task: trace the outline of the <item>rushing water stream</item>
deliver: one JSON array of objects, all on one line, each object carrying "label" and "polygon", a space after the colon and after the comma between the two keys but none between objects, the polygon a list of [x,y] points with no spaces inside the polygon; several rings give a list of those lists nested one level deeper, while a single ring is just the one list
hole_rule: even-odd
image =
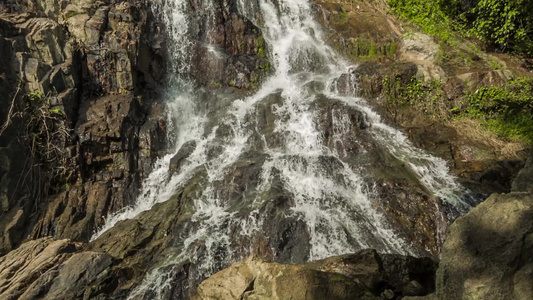
[{"label": "rushing water stream", "polygon": [[[314,260],[372,247],[382,252],[418,255],[417,251],[390,224],[385,216],[377,209],[380,199],[375,182],[367,178],[369,163],[358,165],[346,142],[358,145],[362,158],[369,150],[362,141],[354,140],[352,115],[358,115],[368,137],[406,168],[430,194],[445,201],[458,213],[470,208],[461,198],[465,191],[448,172],[445,162],[413,147],[402,133],[382,122],[380,116],[370,109],[364,100],[353,96],[357,87],[355,79],[350,77],[344,81],[352,93],[337,91],[342,78],[350,74],[354,67],[339,57],[325,44],[320,26],[314,21],[309,0],[279,0],[237,1],[240,14],[253,21],[259,20],[256,25],[262,30],[273,72],[253,95],[242,98],[222,97],[221,103],[229,103],[215,112],[206,110],[189,79],[192,46],[186,0],[169,0],[156,3],[154,10],[162,19],[171,35],[171,66],[175,73],[168,91],[168,122],[173,130],[169,137],[175,150],[157,162],[153,172],[144,182],[142,194],[133,205],[108,217],[105,227],[93,236],[93,240],[120,221],[133,218],[158,203],[167,201],[177,190],[186,186],[202,171],[205,175],[203,188],[194,201],[194,212],[186,236],[176,247],[179,251],[161,265],[188,261],[196,266],[198,278],[204,278],[251,253],[255,241],[270,233],[265,229],[275,227],[286,219],[292,224],[305,224],[306,260]],[[258,172],[253,181],[247,185],[237,205],[221,191],[220,184],[244,161],[251,161]],[[130,295],[133,299],[148,293],[157,299],[166,297],[166,292],[172,284],[164,268],[155,268]],[[271,209],[268,202],[273,190],[280,190],[291,198],[283,211]],[[192,149],[177,173],[168,172],[172,157],[188,144]],[[323,104],[335,103],[330,114],[332,127],[331,134],[326,137],[320,121],[324,111]],[[209,29],[214,20],[214,0],[206,0],[204,15]],[[274,119],[267,129],[261,121],[260,107],[266,107]],[[445,212],[439,207],[435,220],[445,223]],[[208,43],[207,48],[213,52],[218,51]],[[234,243],[240,243],[238,250]]]}]

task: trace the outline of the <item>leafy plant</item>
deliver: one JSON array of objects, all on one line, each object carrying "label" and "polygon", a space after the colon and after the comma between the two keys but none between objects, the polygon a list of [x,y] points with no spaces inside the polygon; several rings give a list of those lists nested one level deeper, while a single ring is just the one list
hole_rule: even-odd
[{"label": "leafy plant", "polygon": [[437,1],[437,5],[434,1],[424,0],[388,0],[388,2],[394,12],[402,18],[411,21],[416,25],[420,26],[423,32],[438,37],[442,40],[449,43],[453,43],[453,37],[455,33],[453,32],[452,28],[457,27],[453,24],[453,20],[442,10],[440,8],[439,3],[444,1],[442,0]]},{"label": "leafy plant", "polygon": [[476,36],[481,40],[498,46],[504,50],[512,48],[522,51],[529,55],[533,54],[533,47],[532,43],[533,31],[533,2],[528,0],[480,0],[474,8],[468,12],[473,18],[470,30],[470,33]]},{"label": "leafy plant", "polygon": [[533,142],[533,79],[527,78],[519,78],[509,82],[506,86],[502,87],[494,86],[481,88],[467,96],[467,107],[460,117],[474,118],[483,120],[488,128],[496,132],[502,137],[512,140],[521,139],[529,142]]},{"label": "leafy plant", "polygon": [[533,1],[527,0],[480,0],[476,1],[446,0],[387,0],[393,11],[401,17],[421,27],[424,32],[438,37],[448,43],[453,42],[455,32],[468,36],[475,36],[488,45],[509,52],[520,52],[530,56],[533,56]]},{"label": "leafy plant", "polygon": [[393,79],[385,78],[382,82],[385,92],[389,112],[395,112],[398,108],[407,107],[413,107],[433,119],[445,119],[450,117],[451,111],[446,107],[445,99],[440,81],[434,80],[427,83],[424,83],[413,76],[408,84],[402,84],[401,77],[397,76]]},{"label": "leafy plant", "polygon": [[413,108],[431,119],[443,121],[451,120],[455,118],[462,119],[472,119],[479,120],[488,129],[494,132],[502,138],[509,140],[519,140],[533,143],[533,78],[518,78],[509,82],[504,86],[494,86],[482,87],[475,91],[464,95],[459,103],[450,101],[446,98],[440,81],[436,80],[425,83],[413,77],[409,83],[402,82],[402,78],[398,75],[391,78],[384,78],[382,82],[384,89],[387,111],[391,116],[396,117],[399,111],[404,108]]}]

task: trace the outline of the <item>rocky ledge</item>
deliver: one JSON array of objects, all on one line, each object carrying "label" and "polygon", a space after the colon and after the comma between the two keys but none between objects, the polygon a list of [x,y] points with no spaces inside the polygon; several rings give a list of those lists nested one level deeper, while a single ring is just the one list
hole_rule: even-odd
[{"label": "rocky ledge", "polygon": [[[358,64],[352,75],[357,78],[357,94],[366,99],[390,123],[406,132],[412,143],[446,160],[452,173],[461,179],[462,183],[484,200],[493,193],[506,193],[511,191],[511,183],[524,164],[530,146],[523,143],[506,141],[487,131],[479,124],[471,120],[458,120],[453,118],[452,111],[463,106],[465,96],[485,87],[502,86],[514,78],[522,76],[530,77],[531,73],[525,65],[507,55],[474,50],[477,46],[467,39],[462,40],[453,47],[417,30],[394,16],[385,0],[348,2],[329,0],[313,0],[316,4],[316,19],[328,29],[327,42],[347,59]],[[421,103],[409,103],[410,99],[401,98],[401,90],[413,86],[414,81],[422,93],[413,92],[410,98],[422,97]],[[450,59],[442,59],[443,55]]]},{"label": "rocky ledge", "polygon": [[[417,258],[395,255],[379,254],[372,250],[327,259],[310,263],[294,265],[271,263],[255,257],[251,257],[217,273],[200,284],[197,290],[184,298],[203,299],[422,299],[531,299],[533,293],[533,233],[533,193],[515,192],[508,194],[496,194],[464,216],[458,218],[448,229],[441,257],[440,264],[430,258]],[[47,299],[122,299],[135,281],[133,269],[127,267],[127,259],[104,253],[84,244],[47,238],[26,242],[19,248],[0,258],[0,299],[33,299],[37,297]],[[178,294],[183,291],[177,288],[174,293]]]},{"label": "rocky ledge", "polygon": [[302,265],[283,265],[261,261],[253,257],[219,272],[200,284],[195,299],[402,299],[420,300],[445,299],[493,299],[524,300],[533,298],[533,240],[533,196],[531,190],[533,156],[513,183],[513,192],[508,194],[495,194],[465,215],[459,218],[447,229],[445,242],[442,249],[440,262],[425,259],[379,254],[373,251],[363,251],[357,254],[341,256]]}]

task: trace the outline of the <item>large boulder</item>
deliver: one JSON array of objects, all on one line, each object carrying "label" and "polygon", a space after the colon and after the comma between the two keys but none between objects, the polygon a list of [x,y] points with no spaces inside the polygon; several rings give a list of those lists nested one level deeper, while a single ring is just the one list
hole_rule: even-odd
[{"label": "large boulder", "polygon": [[369,249],[356,254],[334,257],[311,263],[296,265],[286,265],[274,263],[269,263],[253,257],[219,272],[199,285],[195,299],[334,299],[390,299],[406,296],[422,296],[431,293],[434,287],[433,281],[436,263],[429,259],[420,259],[395,255],[383,255]]},{"label": "large boulder", "polygon": [[495,194],[466,215],[457,219],[448,229],[447,238],[442,251],[442,257],[437,275],[437,295],[439,299],[533,299],[533,232],[533,195],[526,193],[513,193],[511,194]]}]

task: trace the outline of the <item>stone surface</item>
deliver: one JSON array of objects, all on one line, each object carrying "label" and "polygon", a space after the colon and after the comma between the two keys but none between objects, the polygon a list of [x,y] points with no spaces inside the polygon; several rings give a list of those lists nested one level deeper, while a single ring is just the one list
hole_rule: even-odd
[{"label": "stone surface", "polygon": [[[44,238],[39,240],[34,240],[24,244],[16,250],[0,258],[0,298],[5,299],[33,299],[27,295],[32,294],[32,289],[40,289],[44,288],[52,282],[53,277],[49,278],[46,274],[57,273],[58,266],[65,262],[77,249],[77,245],[67,240],[54,240],[50,238]],[[41,281],[38,285],[33,283]]]},{"label": "stone surface", "polygon": [[265,262],[259,259],[251,257],[215,274],[200,284],[195,299],[370,299],[391,299],[396,297],[425,295],[433,291],[434,287],[433,281],[436,264],[429,259],[419,259],[390,255],[380,255],[373,251],[364,251],[356,254],[341,256],[302,265],[286,265]]},{"label": "stone surface", "polygon": [[[190,25],[193,30],[193,36],[198,36],[197,42],[193,47],[193,54],[192,61],[195,66],[191,72],[196,81],[204,86],[215,88],[220,87],[233,87],[244,91],[257,89],[260,85],[261,81],[270,71],[270,64],[266,57],[268,50],[261,34],[261,30],[252,23],[253,20],[249,20],[238,13],[235,2],[218,0],[218,7],[214,12],[214,17],[206,15],[208,10],[202,10],[206,4],[198,2],[192,2],[190,6],[191,14],[197,16]],[[207,30],[206,26],[211,26],[212,30],[207,34],[202,33]],[[214,18],[212,22],[204,20]]]},{"label": "stone surface", "polygon": [[5,299],[35,299],[39,298],[46,299],[82,299],[91,295],[91,285],[101,277],[112,276],[108,269],[114,261],[112,257],[104,253],[90,252],[78,252],[83,245],[66,240],[56,240],[49,238],[44,238],[25,243],[0,259],[0,298]]},{"label": "stone surface", "polygon": [[[166,85],[169,51],[166,29],[144,0],[115,1],[8,0],[0,5],[0,95],[10,95],[0,99],[0,125],[7,118],[12,98],[22,106],[31,93],[50,95],[46,109],[59,109],[64,117],[59,124],[69,128],[69,138],[60,142],[65,154],[66,176],[42,183],[25,180],[30,162],[17,139],[25,120],[15,120],[0,137],[0,255],[0,298],[17,299],[51,298],[56,299],[123,299],[153,269],[167,263],[164,259],[180,252],[184,238],[200,230],[193,219],[193,202],[202,192],[208,177],[202,166],[192,171],[192,178],[168,200],[130,220],[123,221],[91,243],[84,244],[109,214],[121,209],[136,199],[141,180],[148,175],[155,160],[167,153],[167,122],[161,89]],[[481,195],[509,190],[511,180],[522,165],[520,158],[500,157],[494,146],[464,135],[453,125],[429,122],[417,110],[400,110],[386,105],[384,79],[397,80],[405,86],[415,77],[442,80],[451,106],[464,93],[481,85],[501,84],[510,78],[506,70],[487,70],[488,57],[474,58],[472,67],[456,67],[457,61],[435,64],[441,54],[436,43],[424,35],[404,36],[399,22],[387,14],[382,1],[354,3],[331,1],[316,1],[315,14],[329,27],[328,41],[346,57],[365,62],[336,82],[342,93],[367,97],[389,122],[405,129],[414,144],[448,160],[451,168]],[[435,265],[431,260],[384,255],[369,251],[305,265],[283,265],[251,259],[226,270],[205,282],[198,291],[200,297],[258,299],[264,298],[329,299],[388,299],[432,293]],[[283,138],[275,129],[277,117],[273,107],[280,104],[280,94],[272,94],[257,105],[258,127],[248,143],[250,147],[213,185],[215,195],[235,214],[252,214],[243,208],[249,199],[265,199],[253,214],[269,217],[256,234],[242,237],[240,224],[228,226],[231,253],[194,244],[189,248],[199,261],[218,257],[209,271],[215,272],[252,253],[262,258],[283,263],[302,263],[310,259],[309,228],[298,218],[282,214],[294,205],[294,196],[285,188],[279,170],[273,169],[270,187],[257,192],[263,167],[270,157],[257,154],[266,148],[279,146]],[[442,233],[455,214],[441,214],[444,204],[418,185],[408,168],[371,139],[365,115],[337,100],[318,94],[314,104],[325,145],[345,162],[362,166],[362,175],[381,201],[371,204],[385,216],[399,236],[411,242],[415,254],[437,257],[444,237]],[[259,87],[260,79],[271,71],[260,29],[236,11],[236,1],[217,0],[213,16],[206,16],[207,1],[187,1],[192,16],[191,34],[194,38],[191,76],[208,111],[208,130],[218,125],[215,142],[208,154],[212,158],[221,157],[222,141],[235,133],[217,120],[228,104],[223,95],[243,96]],[[473,222],[472,231],[464,227],[468,240],[454,239],[454,228],[449,243],[465,242],[460,251],[448,248],[442,273],[454,275],[439,281],[445,294],[452,298],[461,293],[489,293],[498,297],[512,292],[503,286],[512,286],[515,299],[530,299],[532,265],[527,255],[531,250],[530,224],[516,216],[513,210],[504,208],[502,212],[485,209],[482,215],[474,211],[472,219],[488,216],[494,221],[482,220],[497,230],[485,231]],[[206,273],[193,263],[183,262],[162,266],[175,285],[167,288],[164,295],[176,299],[189,299]],[[171,162],[171,171],[178,172],[196,146],[187,142]],[[530,162],[514,182],[513,190],[526,192],[530,187]],[[339,173],[339,162],[320,156],[319,164],[333,174]],[[508,247],[487,245],[504,239],[498,230],[506,230]],[[311,94],[323,87],[312,81],[305,86]],[[207,34],[204,20],[211,17],[215,30]],[[522,222],[518,230],[506,223],[506,217]],[[524,233],[522,245],[510,233]],[[368,242],[378,248],[380,240]],[[473,267],[472,272],[456,268]],[[36,195],[44,189],[46,197]],[[527,205],[519,199],[516,206]],[[312,67],[323,68],[319,61]],[[148,294],[145,299],[158,297]]]},{"label": "stone surface", "polygon": [[457,219],[448,229],[447,238],[442,250],[440,266],[437,273],[437,295],[439,299],[531,299],[533,295],[533,278],[532,273],[533,257],[529,254],[533,253],[533,195],[526,193],[513,193],[509,194],[495,194],[464,216]]},{"label": "stone surface", "polygon": [[415,33],[411,35],[405,35],[402,40],[400,59],[404,61],[410,61],[417,64],[418,70],[417,76],[426,80],[442,80],[446,79],[446,73],[436,62],[436,58],[439,50],[439,46],[431,36],[421,33]]},{"label": "stone surface", "polygon": [[533,156],[530,156],[522,170],[520,170],[512,184],[512,192],[526,192],[533,193]]},{"label": "stone surface", "polygon": [[[402,128],[414,145],[446,160],[452,172],[461,179],[463,184],[473,191],[474,195],[480,199],[484,199],[493,193],[510,192],[513,179],[523,166],[523,155],[520,144],[507,143],[499,140],[495,135],[483,131],[475,121],[460,120],[444,121],[440,119],[431,119],[416,108],[408,105],[398,106],[390,103],[389,97],[394,97],[398,94],[397,87],[410,84],[412,78],[417,76],[418,66],[411,62],[388,65],[367,62],[358,66],[352,73],[357,79],[357,86],[351,90],[347,88],[346,93],[354,93],[371,100],[372,106],[390,123]],[[458,83],[458,79],[450,79],[450,89],[454,89],[453,85]],[[448,90],[448,96],[454,99],[456,91]],[[340,82],[338,86],[346,86],[346,82]],[[397,82],[388,86],[383,82]],[[459,87],[463,94],[464,89]]]},{"label": "stone surface", "polygon": [[[433,37],[413,30],[390,14],[386,1],[380,0],[371,2],[347,3],[331,0],[316,0],[316,18],[326,26],[328,43],[358,66],[342,77],[337,84],[340,92],[363,97],[391,124],[404,130],[414,144],[448,161],[449,167],[480,200],[495,192],[509,192],[514,178],[523,165],[527,145],[504,141],[484,130],[476,122],[448,121],[453,119],[452,110],[465,106],[465,95],[484,86],[503,85],[514,75],[519,76],[530,76],[528,71],[504,56],[475,50],[476,46],[465,40],[452,46],[445,43],[438,43]],[[411,84],[413,78],[418,79],[423,89],[432,89],[432,84],[441,84],[443,99],[433,106],[431,95],[421,103],[407,105],[396,102],[400,88]],[[386,47],[394,44],[394,51]],[[368,54],[371,47],[372,55]]]},{"label": "stone surface", "polygon": [[184,143],[180,149],[175,156],[174,155],[170,161],[169,172],[174,173],[179,173],[182,166],[187,158],[188,157],[193,153],[197,146],[195,141],[191,141]]}]

